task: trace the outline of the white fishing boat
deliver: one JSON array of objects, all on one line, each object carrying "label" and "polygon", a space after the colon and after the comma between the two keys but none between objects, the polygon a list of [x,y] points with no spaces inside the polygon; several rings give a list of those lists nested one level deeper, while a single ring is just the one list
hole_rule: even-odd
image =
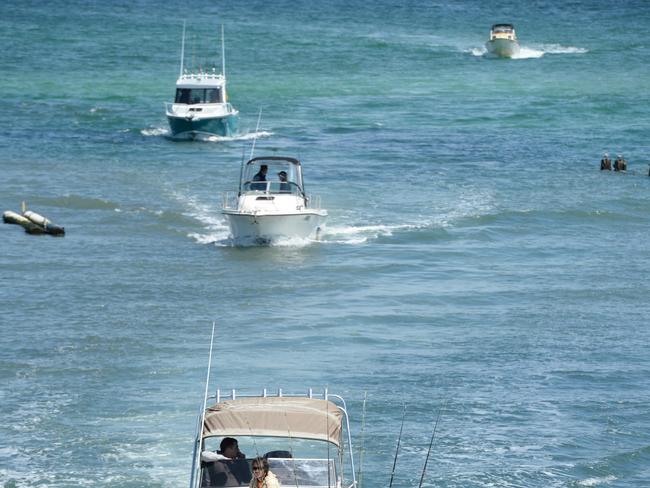
[{"label": "white fishing boat", "polygon": [[228,192],[224,197],[223,214],[227,219],[233,239],[239,243],[269,243],[282,239],[301,238],[318,238],[327,217],[327,211],[320,208],[320,198],[306,195],[303,179],[301,163],[295,158],[271,156],[269,157],[256,157],[250,160],[242,167],[238,193]]},{"label": "white fishing boat", "polygon": [[498,57],[511,58],[519,53],[520,48],[513,24],[501,23],[492,25],[489,39],[486,43],[486,48],[489,53]]},{"label": "white fishing boat", "polygon": [[[288,394],[280,390],[270,394],[266,389],[260,394],[249,395],[233,390],[225,392],[217,390],[216,395],[209,398],[215,402],[207,406],[207,396],[197,422],[197,433],[195,439],[190,488],[248,487],[252,476],[251,462],[256,458],[264,458],[268,463],[270,472],[274,474],[282,487],[339,488],[356,488],[356,477],[347,409],[343,398],[328,392],[316,393],[310,390],[303,394]],[[235,438],[238,444],[238,454],[231,459],[216,452],[225,438]]]},{"label": "white fishing boat", "polygon": [[173,103],[165,103],[167,117],[173,138],[182,139],[195,139],[200,136],[233,136],[237,131],[239,112],[228,102],[226,86],[225,65],[225,52],[222,26],[222,72],[217,74],[216,67],[209,70],[197,69],[185,69],[184,62],[185,27],[183,31],[183,39],[181,53],[181,66],[179,76],[176,82],[175,98]]}]

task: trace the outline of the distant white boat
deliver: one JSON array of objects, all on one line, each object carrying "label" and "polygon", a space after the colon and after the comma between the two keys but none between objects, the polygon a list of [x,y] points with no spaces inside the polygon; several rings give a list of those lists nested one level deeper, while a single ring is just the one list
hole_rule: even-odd
[{"label": "distant white boat", "polygon": [[295,158],[271,156],[273,157],[256,157],[247,162],[242,169],[239,187],[237,194],[230,192],[224,196],[223,214],[227,218],[232,236],[237,243],[270,243],[279,239],[296,238],[318,238],[321,229],[327,217],[327,211],[320,208],[320,199],[316,197],[307,197],[304,186],[301,163]]},{"label": "distant white boat", "polygon": [[520,49],[513,24],[500,23],[492,26],[489,39],[486,43],[486,48],[489,53],[499,57],[511,58],[519,53]]},{"label": "distant white boat", "polygon": [[184,67],[184,51],[185,27],[183,31],[183,38],[181,58],[181,68],[176,84],[175,98],[173,103],[166,103],[166,113],[173,138],[194,139],[198,136],[232,136],[237,132],[238,118],[239,113],[227,100],[225,68],[225,52],[222,26],[222,73],[217,73],[215,67],[208,71],[201,70],[189,71]]}]

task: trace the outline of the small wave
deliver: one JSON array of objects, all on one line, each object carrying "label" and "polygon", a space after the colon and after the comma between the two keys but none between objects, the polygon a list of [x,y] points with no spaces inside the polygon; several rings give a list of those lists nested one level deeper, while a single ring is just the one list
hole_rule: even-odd
[{"label": "small wave", "polygon": [[485,55],[487,54],[487,50],[485,47],[482,47],[478,48],[471,48],[468,52],[472,54],[474,56],[480,57]]},{"label": "small wave", "polygon": [[589,487],[602,485],[605,484],[609,484],[617,479],[614,475],[610,475],[605,477],[597,478],[589,478],[578,482],[577,484],[580,486],[585,486]]},{"label": "small wave", "polygon": [[169,130],[165,128],[158,127],[156,128],[149,128],[140,130],[141,135],[146,136],[164,136],[169,135]]},{"label": "small wave", "polygon": [[39,203],[57,207],[62,207],[77,210],[115,210],[120,206],[116,203],[98,198],[87,197],[78,195],[63,195],[65,196],[50,198],[45,198],[39,199]]}]

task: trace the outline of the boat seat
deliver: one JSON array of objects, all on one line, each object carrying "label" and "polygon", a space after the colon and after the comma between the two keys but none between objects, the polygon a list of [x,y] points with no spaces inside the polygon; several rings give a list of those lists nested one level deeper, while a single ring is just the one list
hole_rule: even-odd
[{"label": "boat seat", "polygon": [[265,454],[263,458],[291,458],[293,457],[290,451],[282,450],[273,450],[275,451],[270,451]]}]

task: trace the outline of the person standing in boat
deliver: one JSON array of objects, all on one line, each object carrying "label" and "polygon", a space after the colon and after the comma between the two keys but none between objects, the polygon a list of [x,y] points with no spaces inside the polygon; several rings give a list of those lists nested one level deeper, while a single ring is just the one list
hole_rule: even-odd
[{"label": "person standing in boat", "polygon": [[251,467],[253,475],[248,488],[280,488],[280,484],[277,478],[269,469],[268,459],[261,457],[257,457],[252,462]]},{"label": "person standing in boat", "polygon": [[612,167],[611,159],[609,158],[608,153],[604,153],[603,157],[601,160],[600,166],[600,170],[606,170],[611,171]]},{"label": "person standing in boat", "polygon": [[[253,176],[253,181],[258,182],[267,182],[266,177],[268,170],[268,165],[264,164],[260,166],[260,170]],[[258,184],[253,183],[251,186],[251,190],[259,190],[263,191],[267,188],[265,183],[256,183]]]},{"label": "person standing in boat", "polygon": [[245,459],[245,454],[239,450],[237,439],[230,437],[224,437],[220,444],[220,450],[216,452],[208,451],[202,451],[201,457],[203,462],[230,460]]},{"label": "person standing in boat", "polygon": [[282,192],[290,192],[291,190],[291,184],[287,179],[287,172],[285,171],[280,171],[278,174],[279,179],[280,183],[279,191]]}]

